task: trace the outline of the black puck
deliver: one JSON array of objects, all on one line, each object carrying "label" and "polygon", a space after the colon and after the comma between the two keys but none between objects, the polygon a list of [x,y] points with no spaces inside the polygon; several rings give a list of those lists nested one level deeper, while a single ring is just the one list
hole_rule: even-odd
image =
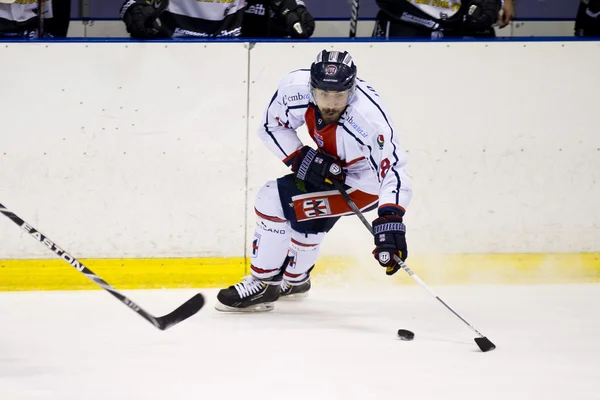
[{"label": "black puck", "polygon": [[401,340],[410,341],[414,339],[414,333],[408,330],[400,329],[397,332],[398,336]]}]

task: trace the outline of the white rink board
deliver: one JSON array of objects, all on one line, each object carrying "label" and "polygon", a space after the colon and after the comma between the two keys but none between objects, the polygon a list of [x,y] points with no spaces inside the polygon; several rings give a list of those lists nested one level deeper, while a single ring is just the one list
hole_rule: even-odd
[{"label": "white rink board", "polygon": [[[289,71],[309,67],[321,48],[350,50],[358,67],[358,75],[377,90],[390,111],[403,146],[409,153],[408,173],[413,177],[414,197],[406,218],[410,251],[414,254],[451,253],[575,252],[597,250],[600,237],[600,212],[597,205],[600,188],[600,129],[593,115],[597,115],[600,78],[594,71],[600,62],[600,42],[578,43],[568,42],[458,43],[426,42],[422,43],[331,43],[257,44],[252,50],[251,65],[250,108],[251,122],[261,117],[281,78]],[[267,151],[256,137],[250,136],[249,184],[252,192],[269,176],[276,161],[266,160]],[[337,228],[324,245],[325,251],[338,254],[366,240],[366,230],[358,223],[344,221],[348,229]],[[272,54],[286,55],[273,63]]]},{"label": "white rink board", "polygon": [[[2,122],[0,162],[0,201],[67,250],[80,257],[220,256],[243,252],[244,205],[247,68],[248,53],[244,43],[229,43],[216,46],[195,43],[102,43],[12,44],[0,47],[0,109],[3,115]],[[0,258],[51,257],[49,250],[19,232],[16,226],[3,217],[0,227]]]},{"label": "white rink board", "polygon": [[[390,111],[409,157],[409,173],[413,176],[414,197],[406,218],[411,254],[468,253],[568,252],[598,251],[600,219],[598,208],[600,173],[600,141],[596,119],[600,81],[595,67],[600,64],[599,42],[465,42],[367,43],[258,43],[249,51],[244,43],[175,42],[171,43],[8,43],[0,48],[0,109],[3,115],[0,136],[0,201],[75,255],[84,258],[111,257],[200,257],[243,256],[248,246],[243,236],[254,229],[253,199],[261,184],[288,171],[262,144],[255,133],[279,81],[292,69],[308,68],[321,48],[349,49],[357,62],[360,77],[368,81],[380,94]],[[356,217],[344,218],[325,242],[323,252],[330,255],[366,254],[372,242]],[[50,257],[48,250],[28,238],[6,219],[0,217],[0,258]]]}]

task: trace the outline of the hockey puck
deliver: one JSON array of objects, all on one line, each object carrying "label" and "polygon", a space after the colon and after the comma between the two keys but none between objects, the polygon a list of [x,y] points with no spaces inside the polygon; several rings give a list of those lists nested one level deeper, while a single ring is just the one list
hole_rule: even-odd
[{"label": "hockey puck", "polygon": [[410,341],[414,339],[414,333],[408,330],[400,329],[397,332],[398,337],[402,340],[406,341]]}]

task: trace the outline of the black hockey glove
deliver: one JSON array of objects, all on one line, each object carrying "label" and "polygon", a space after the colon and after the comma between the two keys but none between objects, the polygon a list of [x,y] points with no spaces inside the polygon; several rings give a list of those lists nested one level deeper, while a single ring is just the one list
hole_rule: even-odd
[{"label": "black hockey glove", "polygon": [[502,6],[501,0],[471,0],[467,5],[467,10],[464,19],[464,26],[469,29],[478,30],[483,30],[491,28],[493,24],[497,22],[499,12]]},{"label": "black hockey glove", "polygon": [[126,25],[127,30],[130,34],[132,38],[143,39],[153,39],[167,36],[162,29],[162,24],[159,18],[155,18],[156,9],[152,6],[147,4],[135,4],[128,9],[123,18]]},{"label": "black hockey glove", "polygon": [[402,216],[392,213],[387,213],[380,216],[372,222],[374,236],[374,240],[376,248],[373,251],[373,256],[377,259],[381,266],[386,267],[386,275],[394,275],[400,268],[393,257],[394,254],[398,255],[402,261],[405,261],[408,255],[407,245],[405,235],[406,230]]},{"label": "black hockey glove", "polygon": [[309,38],[313,34],[315,27],[315,23],[314,19],[307,9],[303,1],[301,0],[283,0],[280,5],[280,9],[279,13],[285,18],[287,30],[292,38],[301,39]]},{"label": "black hockey glove", "polygon": [[326,181],[331,182],[335,180],[343,184],[345,178],[345,174],[342,167],[338,164],[334,158],[321,152],[315,150],[308,146],[304,146],[299,152],[293,161],[291,167],[297,178],[310,184],[321,190],[332,190],[332,184]]}]

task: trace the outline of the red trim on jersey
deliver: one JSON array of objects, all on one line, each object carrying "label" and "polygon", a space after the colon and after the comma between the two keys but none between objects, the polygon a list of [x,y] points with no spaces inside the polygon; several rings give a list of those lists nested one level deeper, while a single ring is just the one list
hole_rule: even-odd
[{"label": "red trim on jersey", "polygon": [[282,223],[283,222],[287,222],[287,220],[278,218],[278,217],[269,216],[261,213],[255,208],[255,212],[258,217],[259,215],[259,217],[270,221]]},{"label": "red trim on jersey", "polygon": [[279,126],[282,126],[289,129],[289,122],[284,124],[281,122],[279,117],[275,117],[275,119],[278,123]]},{"label": "red trim on jersey", "polygon": [[347,167],[360,161],[366,158],[363,156],[360,157],[355,159],[348,162],[341,163],[343,167]]},{"label": "red trim on jersey", "polygon": [[299,242],[292,238],[291,241],[293,243],[303,247],[312,247],[320,245],[318,244],[307,244]]},{"label": "red trim on jersey", "polygon": [[294,158],[300,154],[301,149],[298,149],[287,157],[282,160],[285,165],[291,166],[292,163],[290,161],[294,160],[292,159]]},{"label": "red trim on jersey", "polygon": [[[344,199],[338,191],[325,191],[320,192],[305,194],[292,197],[293,204],[297,220],[302,221],[313,219],[339,216],[347,214],[352,214],[353,212]],[[378,196],[355,189],[350,189],[348,193],[350,197],[361,211],[362,210],[377,203]]]},{"label": "red trim on jersey", "polygon": [[337,124],[328,124],[321,130],[317,130],[316,115],[316,108],[312,106],[309,106],[305,114],[305,119],[309,135],[315,142],[320,150],[321,149],[326,153],[332,156],[339,158],[337,151],[337,141],[336,136]]}]

